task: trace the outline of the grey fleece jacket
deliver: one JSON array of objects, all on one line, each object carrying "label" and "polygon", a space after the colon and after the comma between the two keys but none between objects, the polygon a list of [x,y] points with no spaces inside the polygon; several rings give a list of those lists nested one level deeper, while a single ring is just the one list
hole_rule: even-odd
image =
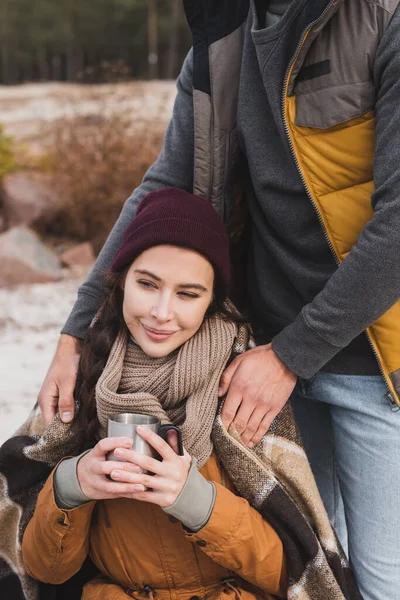
[{"label": "grey fleece jacket", "polygon": [[[241,145],[248,164],[247,196],[252,224],[249,280],[248,284],[253,320],[260,341],[272,341],[274,349],[285,364],[299,376],[308,378],[339,357],[337,372],[356,373],[358,366],[351,360],[361,355],[372,364],[372,354],[363,342],[353,340],[400,298],[400,164],[398,160],[400,139],[400,10],[395,14],[377,49],[374,72],[377,91],[376,114],[376,149],[374,167],[375,191],[372,198],[375,216],[363,229],[355,246],[340,267],[336,266],[297,172],[283,128],[281,108],[282,82],[288,59],[284,50],[288,36],[293,35],[293,23],[299,22],[299,37],[305,16],[306,0],[292,3],[279,22],[266,29],[259,19],[253,2],[249,15],[245,37],[238,111],[238,128]],[[193,138],[192,55],[190,51],[177,82],[178,92],[170,125],[159,157],[127,202],[86,283],[81,286],[76,304],[62,332],[82,338],[100,303],[103,277],[120,244],[123,231],[134,215],[139,202],[151,190],[175,185],[191,192],[193,179]]]}]

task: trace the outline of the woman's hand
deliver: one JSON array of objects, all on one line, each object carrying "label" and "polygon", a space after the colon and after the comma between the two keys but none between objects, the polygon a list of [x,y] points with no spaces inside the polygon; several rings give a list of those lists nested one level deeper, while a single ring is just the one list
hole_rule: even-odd
[{"label": "woman's hand", "polygon": [[126,494],[143,489],[143,486],[139,486],[131,483],[117,483],[107,478],[113,470],[117,469],[123,472],[136,473],[140,473],[140,468],[134,464],[115,461],[107,461],[106,456],[108,452],[115,451],[119,449],[127,449],[131,447],[133,442],[132,438],[119,437],[111,437],[103,439],[89,452],[80,459],[77,466],[77,474],[79,483],[83,492],[88,498],[96,500],[110,499],[122,497]]},{"label": "woman's hand", "polygon": [[[182,490],[186,482],[191,464],[191,456],[184,450],[184,456],[178,455],[170,445],[148,428],[138,426],[137,433],[157,451],[162,458],[162,462],[153,458],[142,455],[133,450],[120,448],[115,450],[115,454],[129,463],[120,463],[110,471],[112,480],[119,483],[113,485],[126,485],[139,487],[141,491],[133,490],[128,490],[119,496],[156,504],[163,508],[173,504]],[[140,473],[127,469],[122,469],[120,465],[128,464],[132,467],[141,468],[155,475]],[[177,432],[171,431],[168,436],[171,445],[175,446],[174,440]]]}]

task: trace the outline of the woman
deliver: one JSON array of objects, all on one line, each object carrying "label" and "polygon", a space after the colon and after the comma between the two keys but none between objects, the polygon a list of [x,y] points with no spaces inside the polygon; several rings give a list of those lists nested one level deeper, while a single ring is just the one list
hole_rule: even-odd
[{"label": "woman", "polygon": [[[82,600],[137,598],[154,595],[160,598],[206,598],[270,596],[290,597],[290,585],[308,585],[309,598],[323,598],[328,588],[332,593],[329,598],[357,598],[347,571],[339,584],[328,564],[330,559],[320,551],[310,524],[313,518],[334,555],[336,540],[312,496],[313,481],[309,471],[300,472],[297,493],[305,483],[309,502],[305,536],[303,523],[296,524],[286,496],[262,464],[266,446],[261,442],[253,449],[244,448],[235,434],[229,436],[218,417],[218,385],[222,372],[246,329],[226,302],[229,285],[229,244],[224,225],[208,201],[171,188],[150,193],[141,204],[136,217],[127,228],[108,281],[103,304],[86,340],[81,359],[78,421],[87,441],[98,441],[92,449],[58,464],[40,493],[34,514],[25,531],[22,546],[24,564],[30,576],[47,583],[61,584],[78,572],[88,554],[101,573],[83,588]],[[140,455],[131,449],[132,439],[106,437],[107,418],[123,411],[152,414],[162,422],[180,426],[185,453],[178,456],[173,433],[169,438],[170,445],[144,427],[137,431],[162,457],[161,461]],[[282,541],[263,514],[277,515],[283,512],[282,536],[287,539],[288,521],[298,530],[295,538],[308,537],[321,574],[307,557],[309,583],[301,584],[302,553],[293,551],[288,577]],[[126,462],[106,461],[106,454],[111,451]],[[281,450],[279,468],[284,472],[286,456]],[[267,451],[270,463],[276,449],[270,444]],[[282,422],[272,434],[283,437]],[[289,413],[284,420],[292,426]]]}]

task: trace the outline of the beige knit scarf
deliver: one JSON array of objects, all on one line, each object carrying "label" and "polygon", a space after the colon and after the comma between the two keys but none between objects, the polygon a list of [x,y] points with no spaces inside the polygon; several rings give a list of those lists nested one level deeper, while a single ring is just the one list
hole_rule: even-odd
[{"label": "beige knit scarf", "polygon": [[190,455],[196,457],[200,467],[206,463],[213,449],[211,434],[218,407],[218,389],[220,378],[231,354],[238,327],[232,322],[217,316],[205,319],[199,331],[178,350],[165,357],[156,359],[147,356],[137,345],[128,342],[128,335],[124,332],[119,334],[112,348],[107,364],[96,386],[96,400],[98,417],[100,424],[100,437],[106,437],[108,417],[116,413],[131,412],[154,415],[163,423],[173,423],[181,428],[183,445]]}]

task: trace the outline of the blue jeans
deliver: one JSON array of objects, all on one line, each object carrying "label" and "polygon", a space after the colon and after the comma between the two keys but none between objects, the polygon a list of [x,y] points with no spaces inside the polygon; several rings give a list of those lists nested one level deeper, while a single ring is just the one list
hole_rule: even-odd
[{"label": "blue jeans", "polygon": [[392,412],[385,396],[387,389],[381,376],[350,376],[325,373],[319,373],[311,382],[299,381],[290,400],[302,435],[305,448],[321,494],[330,518],[348,555],[364,600],[395,600],[400,598],[400,412]]}]

